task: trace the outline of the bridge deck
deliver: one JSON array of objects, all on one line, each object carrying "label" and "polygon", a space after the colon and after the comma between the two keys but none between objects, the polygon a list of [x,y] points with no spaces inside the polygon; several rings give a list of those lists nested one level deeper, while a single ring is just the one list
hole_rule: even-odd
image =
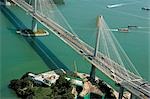
[{"label": "bridge deck", "polygon": [[[102,53],[98,52],[98,55],[95,57],[93,57],[94,48],[93,48],[89,46],[77,37],[59,25],[52,20],[40,14],[39,12],[35,13],[34,14],[33,10],[32,6],[31,6],[24,1],[22,0],[11,0],[15,3],[20,7],[26,11],[30,13],[30,15],[36,19],[42,24],[50,30],[57,36],[66,43],[70,46],[77,52],[81,55],[88,61],[110,78],[117,83],[118,83],[125,87],[125,88],[133,93],[138,96],[142,98],[145,97],[145,96],[150,98],[150,85],[146,84],[143,86],[141,86],[141,85],[146,82],[140,77],[123,68],[123,67],[114,61],[109,58],[108,58],[104,55]],[[129,78],[131,79],[128,79]]]}]

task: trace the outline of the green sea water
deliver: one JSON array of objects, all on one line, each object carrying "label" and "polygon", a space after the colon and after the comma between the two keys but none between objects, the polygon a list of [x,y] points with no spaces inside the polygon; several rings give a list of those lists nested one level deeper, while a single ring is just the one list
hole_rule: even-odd
[{"label": "green sea water", "polygon": [[[95,28],[96,27],[95,23],[97,15],[103,15],[106,21],[110,28],[125,27],[129,25],[136,25],[144,28],[132,31],[128,33],[124,33],[114,32],[114,34],[136,67],[136,68],[142,77],[150,82],[150,78],[149,49],[149,40],[150,34],[149,28],[145,28],[150,26],[150,11],[141,11],[141,7],[149,6],[150,3],[146,0],[136,1],[138,0],[78,0],[65,0],[65,5],[60,5],[58,7],[71,26],[81,39],[89,44],[89,45],[94,46],[96,33]],[[14,92],[7,87],[11,79],[19,78],[25,73],[29,71],[37,73],[50,70],[52,68],[49,66],[47,66],[41,58],[35,51],[26,41],[22,36],[16,34],[14,26],[9,21],[6,16],[5,17],[1,11],[0,14],[0,48],[1,54],[0,65],[0,74],[1,72],[0,87],[1,99],[8,99],[17,98]],[[72,49],[58,38],[50,32],[50,35],[46,37],[41,37],[39,38],[42,43],[44,43],[51,53],[50,54],[52,60],[54,56],[59,60],[51,61],[52,65],[58,65],[55,67],[61,67],[56,62],[60,62],[71,70],[74,70],[72,65],[75,60],[79,72],[89,73],[91,65],[79,55]],[[24,12],[24,11],[17,7],[14,6],[9,8],[27,27],[31,27],[31,17]],[[105,7],[109,4],[114,4],[116,3],[126,3],[126,5],[119,7],[109,9]],[[101,72],[97,72],[98,76],[105,81],[114,86],[114,83],[108,78],[104,76]],[[40,29],[45,27],[39,24]]]}]

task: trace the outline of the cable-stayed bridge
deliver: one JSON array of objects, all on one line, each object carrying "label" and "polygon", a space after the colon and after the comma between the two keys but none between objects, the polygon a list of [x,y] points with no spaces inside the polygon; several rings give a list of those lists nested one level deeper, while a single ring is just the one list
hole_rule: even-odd
[{"label": "cable-stayed bridge", "polygon": [[[124,60],[120,59],[122,58],[116,50],[117,50],[116,47],[114,47],[116,43],[111,43],[113,42],[111,38],[108,37],[114,37],[109,33],[110,31],[106,29],[108,28],[106,24],[103,19],[103,17],[99,17],[98,20],[98,33],[97,37],[100,36],[99,40],[100,39],[104,40],[102,41],[103,45],[101,44],[100,43],[100,47],[102,51],[98,51],[98,50],[99,49],[95,49],[84,42],[75,34],[74,34],[72,30],[71,32],[66,29],[57,22],[54,20],[49,16],[49,11],[53,8],[51,7],[49,8],[47,4],[50,3],[52,7],[55,4],[50,0],[29,0],[26,2],[27,0],[10,0],[12,1],[24,10],[29,13],[32,17],[38,21],[51,31],[58,37],[67,44],[71,47],[82,56],[90,63],[99,70],[103,72],[104,74],[110,78],[115,82],[121,85],[120,93],[119,98],[122,99],[123,91],[123,89],[125,89],[132,93],[132,95],[134,95],[140,98],[146,98],[146,99],[150,98],[150,84],[144,80],[140,76],[135,70],[136,75],[128,70],[124,67],[124,65],[128,65],[130,62],[125,53],[125,57],[129,62],[125,64],[122,63],[126,60]],[[96,56],[95,54],[94,56],[95,50],[96,50],[97,50]],[[97,42],[96,44],[97,48],[99,44]],[[112,51],[110,53],[109,49],[111,49],[112,47]],[[102,45],[105,48],[101,48]],[[44,10],[44,7],[48,7],[46,8]],[[31,3],[30,1],[32,1],[32,5]]]}]

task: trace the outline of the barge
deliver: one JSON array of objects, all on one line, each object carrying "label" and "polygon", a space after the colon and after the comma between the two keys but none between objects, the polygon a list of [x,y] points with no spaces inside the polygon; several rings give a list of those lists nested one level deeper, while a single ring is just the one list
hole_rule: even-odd
[{"label": "barge", "polygon": [[118,31],[121,32],[129,32],[129,28],[118,28]]},{"label": "barge", "polygon": [[45,36],[50,35],[48,34],[50,33],[45,30],[40,29],[35,32],[31,31],[33,30],[27,29],[23,29],[21,30],[17,30],[16,33],[19,34],[23,36],[30,36],[28,37],[33,36]]}]

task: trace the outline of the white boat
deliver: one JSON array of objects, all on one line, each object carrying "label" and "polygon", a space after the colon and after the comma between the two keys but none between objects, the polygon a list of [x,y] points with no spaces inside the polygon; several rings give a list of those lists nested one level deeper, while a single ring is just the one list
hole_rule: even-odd
[{"label": "white boat", "polygon": [[121,3],[119,4],[115,4],[107,5],[107,8],[113,8],[125,5]]}]

